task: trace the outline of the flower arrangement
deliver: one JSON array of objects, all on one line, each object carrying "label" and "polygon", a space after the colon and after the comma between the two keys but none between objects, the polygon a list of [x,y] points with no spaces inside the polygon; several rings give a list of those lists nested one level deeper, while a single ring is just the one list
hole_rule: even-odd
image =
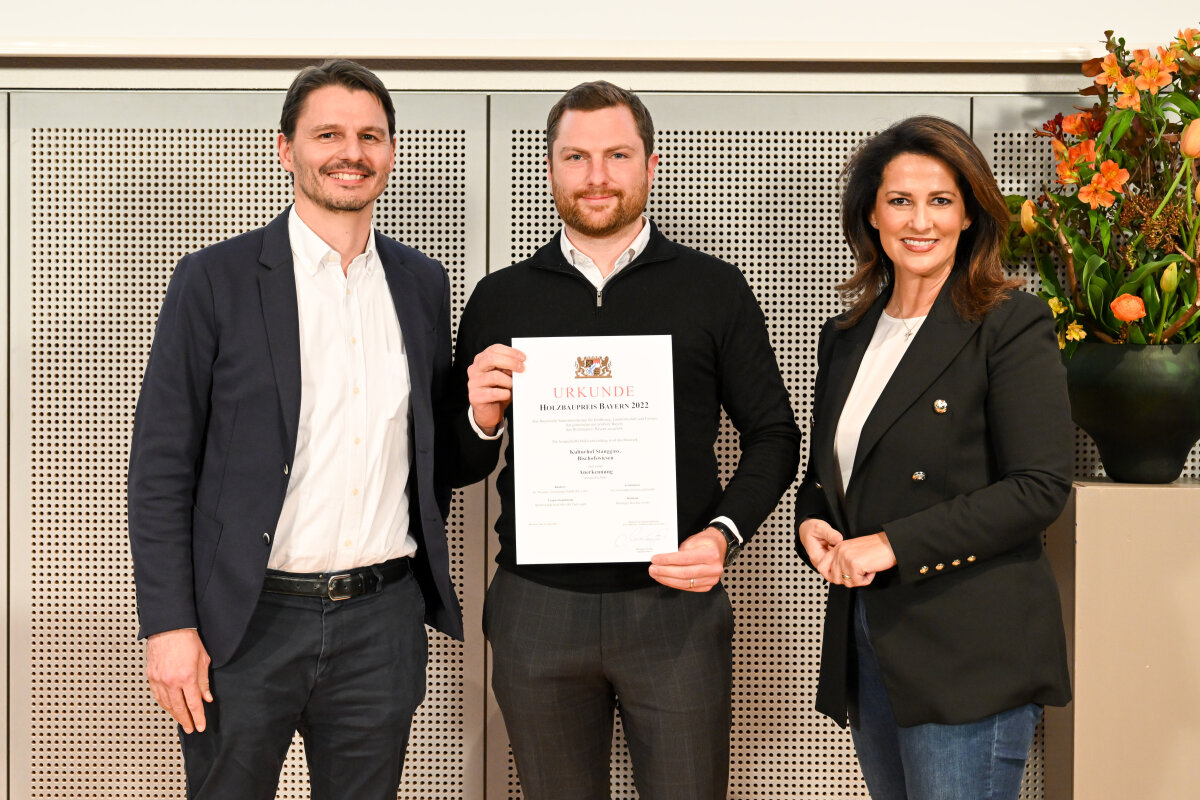
[{"label": "flower arrangement", "polygon": [[1077,107],[1079,114],[1054,116],[1037,134],[1048,138],[1057,164],[1053,182],[1040,197],[1009,196],[1008,201],[1013,217],[1007,253],[1010,263],[1032,256],[1043,282],[1041,296],[1048,301],[1056,320],[1060,347],[1069,359],[1081,340],[1123,344],[1162,344],[1200,341],[1200,293],[1197,285],[1200,257],[1200,185],[1196,164],[1200,153],[1200,29],[1188,28],[1155,52],[1127,49],[1125,41],[1106,31],[1107,55],[1083,63],[1082,74],[1095,80],[1079,94],[1097,98],[1091,107]]}]

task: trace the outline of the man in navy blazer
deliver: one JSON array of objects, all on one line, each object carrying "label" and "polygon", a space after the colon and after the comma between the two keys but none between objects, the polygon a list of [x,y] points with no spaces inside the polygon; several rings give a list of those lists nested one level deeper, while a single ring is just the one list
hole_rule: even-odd
[{"label": "man in navy blazer", "polygon": [[424,697],[427,644],[423,621],[461,640],[461,610],[450,578],[445,522],[453,476],[436,454],[457,438],[452,425],[436,425],[450,359],[449,282],[442,265],[371,230],[371,214],[394,163],[395,113],[388,91],[374,74],[350,61],[331,61],[300,72],[285,99],[278,142],[281,164],[294,176],[295,204],[268,225],[184,257],[174,271],[161,311],[135,417],[129,472],[129,526],[142,638],[148,639],[146,671],[155,699],[179,722],[190,798],[274,798],[284,756],[297,729],[304,736],[314,798],[396,798],[413,711]]}]

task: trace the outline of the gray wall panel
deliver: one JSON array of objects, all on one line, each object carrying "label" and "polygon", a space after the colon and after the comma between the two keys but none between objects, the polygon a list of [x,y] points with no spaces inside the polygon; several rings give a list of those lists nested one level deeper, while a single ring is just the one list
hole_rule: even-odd
[{"label": "gray wall panel", "polygon": [[[12,266],[9,260],[12,218],[9,212],[9,116],[10,94],[0,91],[0,260],[5,278],[6,297],[11,283]],[[0,647],[0,685],[9,687],[9,642],[11,638],[11,619],[9,611],[9,592],[0,593],[0,616],[5,622],[5,635]],[[8,376],[9,356],[9,342],[8,337],[10,309],[6,302],[0,309],[0,337],[3,341],[0,351],[0,370]],[[0,752],[8,753],[11,692],[6,692],[3,701],[4,726],[0,726]],[[6,491],[0,496],[0,519],[8,520],[10,492]],[[7,391],[0,395],[0,418],[8,419],[10,397]],[[8,547],[0,548],[0,574],[9,575]],[[9,759],[5,757],[0,764],[0,788],[8,785]],[[0,486],[8,486],[9,459],[0,460]],[[9,425],[0,429],[0,445],[9,453]]]}]

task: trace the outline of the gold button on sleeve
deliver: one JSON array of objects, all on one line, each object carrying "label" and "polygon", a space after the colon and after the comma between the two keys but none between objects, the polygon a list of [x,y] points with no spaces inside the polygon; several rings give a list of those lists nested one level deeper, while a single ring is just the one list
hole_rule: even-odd
[{"label": "gold button on sleeve", "polygon": [[958,567],[962,563],[960,559],[956,559],[951,562],[952,566]]},{"label": "gold button on sleeve", "polygon": [[929,570],[929,566],[922,566],[919,571],[922,575],[926,574]]},{"label": "gold button on sleeve", "polygon": [[942,563],[938,563],[935,567],[935,569],[939,571],[943,570],[945,565]]},{"label": "gold button on sleeve", "polygon": [[967,558],[968,563],[969,562],[973,562],[972,563],[976,561],[976,556],[972,555]]}]

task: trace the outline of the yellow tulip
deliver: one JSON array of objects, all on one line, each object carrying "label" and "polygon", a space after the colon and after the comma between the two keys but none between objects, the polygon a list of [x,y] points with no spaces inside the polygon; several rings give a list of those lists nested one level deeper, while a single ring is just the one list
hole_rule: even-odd
[{"label": "yellow tulip", "polygon": [[1173,262],[1163,273],[1160,280],[1160,287],[1164,293],[1170,293],[1176,290],[1179,281],[1177,265]]},{"label": "yellow tulip", "polygon": [[1031,235],[1037,231],[1037,224],[1035,218],[1036,208],[1032,200],[1026,199],[1021,206],[1021,226],[1023,230],[1027,235]]}]

